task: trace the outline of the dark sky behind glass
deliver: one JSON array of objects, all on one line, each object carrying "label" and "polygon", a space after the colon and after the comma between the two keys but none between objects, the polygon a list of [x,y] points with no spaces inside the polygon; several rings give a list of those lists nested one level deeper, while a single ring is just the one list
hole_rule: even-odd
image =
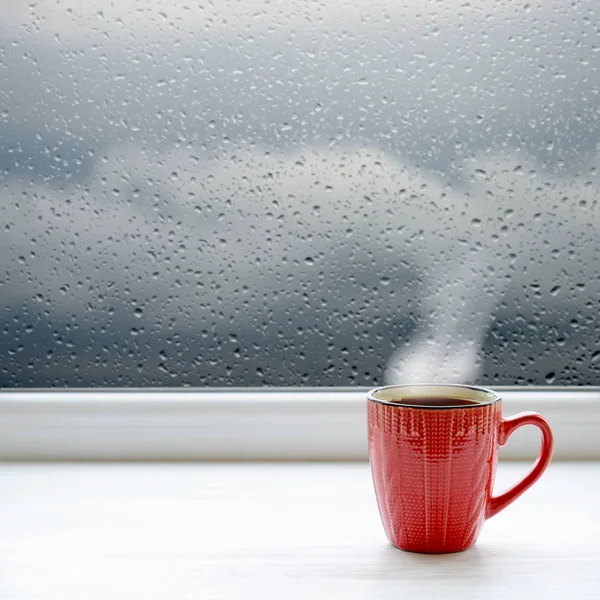
[{"label": "dark sky behind glass", "polygon": [[501,384],[598,384],[600,363],[598,241],[599,39],[600,8],[593,2],[496,3],[421,2],[332,3],[230,1],[193,9],[184,3],[124,2],[118,6],[42,1],[33,6],[13,1],[0,26],[0,386],[160,386],[365,385],[422,379]]}]

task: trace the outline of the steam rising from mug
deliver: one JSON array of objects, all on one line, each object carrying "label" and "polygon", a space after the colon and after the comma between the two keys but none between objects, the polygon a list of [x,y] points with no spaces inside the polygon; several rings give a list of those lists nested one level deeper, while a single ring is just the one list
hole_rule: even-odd
[{"label": "steam rising from mug", "polygon": [[426,324],[408,344],[394,353],[389,360],[385,372],[385,380],[387,385],[407,383],[474,383],[481,371],[481,354],[487,330],[492,320],[499,295],[506,286],[506,279],[498,276],[486,252],[482,251],[473,255],[465,256],[457,268],[442,274],[429,283],[430,288],[423,301]]}]

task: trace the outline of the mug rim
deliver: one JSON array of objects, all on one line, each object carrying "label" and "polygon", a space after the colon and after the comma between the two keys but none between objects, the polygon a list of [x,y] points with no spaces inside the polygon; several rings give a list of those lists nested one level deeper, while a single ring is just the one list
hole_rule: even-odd
[{"label": "mug rim", "polygon": [[[396,384],[379,386],[368,391],[367,396],[368,401],[384,405],[402,409],[433,410],[441,410],[472,409],[480,407],[493,405],[501,401],[501,397],[494,391],[486,387],[451,383],[416,383],[412,384]],[[387,390],[397,389],[401,388],[430,388],[457,388],[461,390],[468,390],[472,393],[474,392],[486,394],[490,399],[486,401],[481,401],[475,400],[472,404],[436,406],[432,405],[420,405],[402,404],[398,402],[375,397],[375,394]],[[448,397],[441,393],[439,397]],[[430,395],[436,395],[433,391]]]}]

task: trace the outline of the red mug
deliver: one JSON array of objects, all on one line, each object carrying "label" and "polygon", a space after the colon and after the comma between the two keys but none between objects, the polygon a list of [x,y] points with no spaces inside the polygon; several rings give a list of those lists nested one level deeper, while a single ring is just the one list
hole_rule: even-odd
[{"label": "red mug", "polygon": [[[425,553],[446,553],[466,550],[474,544],[485,520],[497,514],[515,500],[541,476],[551,461],[554,438],[547,422],[540,414],[528,412],[502,419],[500,397],[489,389],[459,385],[422,385],[380,386],[369,392],[367,401],[369,457],[378,507],[387,537],[393,545],[403,550]],[[498,496],[491,495],[500,445],[504,445],[511,433],[522,425],[535,425],[541,430],[542,440],[540,453],[531,471],[516,485]]]}]

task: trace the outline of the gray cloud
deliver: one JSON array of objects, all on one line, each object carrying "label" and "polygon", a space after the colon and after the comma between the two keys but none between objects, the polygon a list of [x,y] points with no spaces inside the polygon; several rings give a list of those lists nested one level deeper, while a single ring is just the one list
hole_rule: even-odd
[{"label": "gray cloud", "polygon": [[[578,271],[588,275],[599,248],[593,237],[595,188],[571,181],[527,175],[528,166],[507,157],[477,164],[485,167],[478,183],[459,189],[375,151],[346,148],[343,153],[326,149],[267,156],[254,150],[240,151],[237,161],[213,161],[181,149],[148,150],[130,144],[106,154],[88,180],[58,189],[12,181],[5,195],[0,269],[7,274],[5,304],[16,315],[21,307],[44,306],[57,324],[78,320],[85,329],[98,331],[107,325],[125,340],[142,338],[157,356],[161,338],[177,333],[201,338],[184,353],[193,361],[204,355],[202,332],[214,332],[216,339],[269,339],[277,329],[292,355],[302,343],[303,330],[319,325],[328,340],[346,338],[336,327],[362,330],[367,341],[379,318],[390,323],[425,322],[424,335],[439,343],[465,343],[472,333],[480,341],[502,297],[522,319],[533,320],[543,311],[575,312],[584,300],[598,294],[598,281],[587,278],[586,287],[576,295],[568,290]],[[529,286],[538,286],[539,300],[523,303]],[[538,211],[541,193],[550,210]],[[128,344],[123,342],[114,349],[123,356]],[[361,346],[363,341],[349,339],[344,346]],[[563,293],[550,293],[563,284]],[[387,338],[386,344],[402,341]]]},{"label": "gray cloud", "polygon": [[552,167],[561,162],[573,163],[596,148],[599,71],[595,66],[594,23],[598,21],[597,7],[590,2],[575,12],[554,1],[541,7],[482,5],[478,10],[453,4],[424,15],[420,4],[394,3],[352,8],[336,3],[324,10],[302,2],[261,6],[246,2],[204,10],[165,9],[149,2],[142,12],[128,4],[109,10],[101,2],[75,8],[42,2],[32,11],[17,11],[3,27],[7,106],[6,129],[30,130],[54,141],[58,132],[63,147],[110,144],[134,138],[160,143],[180,140],[214,148],[248,141],[279,149],[296,145],[363,141],[400,156],[448,170],[453,159],[460,161],[491,146],[498,149],[524,148]]},{"label": "gray cloud", "polygon": [[[181,6],[165,9],[153,3],[72,5],[41,2],[31,9],[17,2],[0,28],[0,126],[1,210],[0,267],[4,287],[5,347],[23,346],[4,370],[8,384],[20,380],[10,370],[36,353],[25,331],[37,322],[42,347],[54,345],[52,331],[80,321],[71,343],[80,357],[94,354],[93,340],[112,349],[119,362],[141,362],[147,370],[131,368],[126,382],[147,381],[148,368],[161,366],[161,338],[183,337],[169,376],[166,366],[152,382],[337,383],[377,380],[390,356],[412,332],[437,349],[470,340],[485,344],[483,374],[506,384],[524,377],[521,359],[510,350],[527,345],[509,332],[526,328],[540,338],[540,355],[571,332],[570,353],[584,361],[564,378],[594,377],[595,333],[587,321],[588,304],[597,296],[597,212],[598,70],[593,59],[598,7],[589,2],[575,12],[554,1],[542,7],[446,4],[429,13],[419,4],[382,2],[376,6],[240,3],[189,11]],[[97,362],[85,372],[89,381],[115,381],[113,363]],[[281,373],[257,373],[270,352],[281,358]],[[527,364],[535,380],[543,381],[546,368]],[[68,349],[57,369],[69,379]],[[556,356],[547,360],[554,370],[567,368]],[[22,311],[26,315],[15,329],[9,322]],[[230,360],[225,358],[219,344],[231,344]],[[507,342],[489,341],[501,329]],[[49,364],[42,351],[34,364]],[[234,347],[246,344],[242,359]],[[506,366],[491,365],[501,355]]]}]

